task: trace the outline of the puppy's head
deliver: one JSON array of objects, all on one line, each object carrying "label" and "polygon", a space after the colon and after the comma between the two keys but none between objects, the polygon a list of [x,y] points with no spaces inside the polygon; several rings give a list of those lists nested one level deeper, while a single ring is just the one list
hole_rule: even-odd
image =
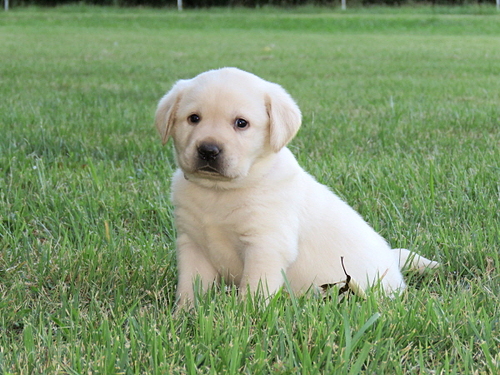
[{"label": "puppy's head", "polygon": [[301,113],[295,102],[281,86],[264,80],[254,75],[235,68],[224,68],[203,73],[192,79],[178,81],[160,101],[157,109],[155,123],[164,143],[172,136],[178,164],[187,178],[227,181],[246,177],[258,161],[267,159],[286,145],[295,135],[301,124]]}]

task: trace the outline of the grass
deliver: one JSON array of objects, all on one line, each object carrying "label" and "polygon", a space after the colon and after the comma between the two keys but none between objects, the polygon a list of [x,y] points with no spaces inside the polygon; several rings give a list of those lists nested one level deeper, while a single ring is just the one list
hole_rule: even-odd
[{"label": "grass", "polygon": [[[0,298],[0,374],[113,374],[278,373],[327,374],[497,374],[500,366],[500,177],[500,18],[493,8],[468,8],[470,12],[442,8],[358,9],[345,13],[332,9],[197,10],[180,13],[170,10],[65,7],[52,9],[21,8],[0,14]],[[218,66],[237,66],[283,85],[296,98],[304,113],[304,127],[290,146],[303,166],[357,209],[395,247],[410,247],[443,263],[441,270],[424,277],[408,274],[409,288],[401,297],[390,301],[370,294],[365,302],[354,297],[340,304],[280,293],[265,306],[260,298],[239,302],[234,291],[207,293],[192,312],[173,314],[176,277],[173,224],[169,199],[169,179],[173,170],[172,144],[163,149],[152,125],[156,103],[173,82]]]}]

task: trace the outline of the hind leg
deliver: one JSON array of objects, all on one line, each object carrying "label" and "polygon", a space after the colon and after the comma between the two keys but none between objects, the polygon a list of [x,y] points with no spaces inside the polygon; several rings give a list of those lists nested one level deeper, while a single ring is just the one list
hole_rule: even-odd
[{"label": "hind leg", "polygon": [[433,269],[439,267],[440,265],[439,263],[428,259],[416,253],[406,249],[392,249],[395,253],[399,263],[400,269],[405,269],[422,273],[428,269]]}]

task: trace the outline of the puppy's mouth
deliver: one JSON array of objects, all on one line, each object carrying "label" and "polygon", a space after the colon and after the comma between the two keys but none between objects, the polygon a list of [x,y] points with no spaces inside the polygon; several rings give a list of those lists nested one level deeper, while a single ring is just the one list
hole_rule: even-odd
[{"label": "puppy's mouth", "polygon": [[[222,180],[226,181],[233,179],[225,173],[223,169],[218,166],[212,164],[208,162],[204,161],[199,163],[193,171],[189,174],[194,177],[205,179],[214,180]],[[187,175],[185,174],[185,178],[189,179]]]},{"label": "puppy's mouth", "polygon": [[207,163],[207,164],[203,166],[199,166],[197,169],[198,172],[203,173],[212,174],[223,175],[219,169]]},{"label": "puppy's mouth", "polygon": [[214,166],[207,163],[206,165],[202,166],[198,166],[198,171],[201,172],[211,173],[222,174],[217,167],[214,167]]}]

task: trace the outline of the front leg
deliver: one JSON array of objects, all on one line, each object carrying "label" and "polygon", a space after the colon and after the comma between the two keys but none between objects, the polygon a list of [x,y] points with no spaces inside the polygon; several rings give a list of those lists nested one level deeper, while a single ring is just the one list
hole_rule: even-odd
[{"label": "front leg", "polygon": [[181,234],[177,239],[177,256],[178,278],[178,282],[176,294],[178,307],[191,306],[195,300],[194,283],[198,278],[203,292],[204,292],[213,285],[216,281],[218,274],[216,270],[200,248],[185,234]]},{"label": "front leg", "polygon": [[284,285],[284,275],[289,267],[297,257],[297,242],[293,237],[283,239],[267,237],[246,246],[243,275],[240,285],[240,292],[243,299],[248,292],[252,294],[262,291],[266,297],[275,293]]}]

